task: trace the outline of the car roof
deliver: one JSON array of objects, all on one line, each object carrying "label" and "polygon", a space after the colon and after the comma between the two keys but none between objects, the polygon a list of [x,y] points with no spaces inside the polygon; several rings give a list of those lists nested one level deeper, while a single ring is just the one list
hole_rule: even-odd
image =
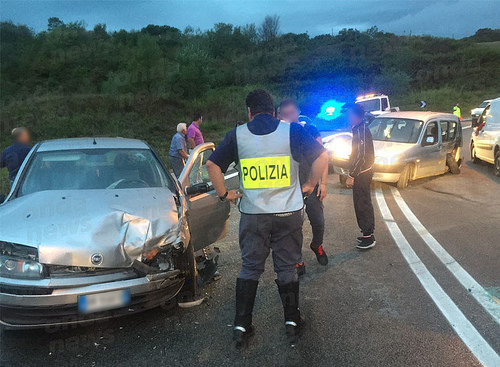
[{"label": "car roof", "polygon": [[431,119],[438,118],[445,118],[458,119],[455,115],[449,113],[445,113],[426,111],[401,111],[399,112],[395,112],[385,113],[381,115],[377,116],[377,118],[402,118],[418,120],[426,121]]},{"label": "car roof", "polygon": [[40,143],[37,152],[66,150],[89,149],[150,149],[148,145],[143,141],[135,139],[120,138],[98,137],[94,138],[90,137],[80,138],[57,139],[44,141]]}]

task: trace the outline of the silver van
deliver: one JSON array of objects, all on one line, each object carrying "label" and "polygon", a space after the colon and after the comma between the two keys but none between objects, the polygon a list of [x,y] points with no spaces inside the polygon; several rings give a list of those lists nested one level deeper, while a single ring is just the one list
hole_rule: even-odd
[{"label": "silver van", "polygon": [[[374,119],[369,125],[373,140],[375,152],[374,180],[384,182],[397,183],[398,188],[406,188],[409,182],[421,178],[443,174],[449,170],[453,173],[459,173],[461,163],[462,127],[457,117],[452,114],[431,112],[405,112],[386,113]],[[348,171],[352,136],[348,133],[341,133],[324,139],[324,146],[329,150],[332,164],[335,172],[340,174],[340,181],[344,181]]]}]

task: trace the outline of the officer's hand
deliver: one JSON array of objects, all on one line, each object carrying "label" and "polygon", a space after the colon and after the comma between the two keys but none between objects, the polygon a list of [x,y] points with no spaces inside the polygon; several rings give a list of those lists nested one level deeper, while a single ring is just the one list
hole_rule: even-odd
[{"label": "officer's hand", "polygon": [[302,190],[303,194],[307,196],[313,193],[315,186],[308,182],[302,185]]},{"label": "officer's hand", "polygon": [[240,190],[232,190],[228,191],[228,196],[227,194],[226,200],[228,200],[232,202],[234,204],[236,204],[236,199],[241,198],[243,195],[238,191]]},{"label": "officer's hand", "polygon": [[324,199],[327,195],[327,187],[326,183],[323,183],[319,185],[317,196],[319,197],[320,201],[323,201]]},{"label": "officer's hand", "polygon": [[346,184],[346,186],[350,188],[353,187],[354,183],[354,178],[352,177],[347,177]]}]

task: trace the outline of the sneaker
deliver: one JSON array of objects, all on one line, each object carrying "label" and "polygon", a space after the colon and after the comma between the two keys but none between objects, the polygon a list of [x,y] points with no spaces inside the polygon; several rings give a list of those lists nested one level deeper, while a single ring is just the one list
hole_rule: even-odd
[{"label": "sneaker", "polygon": [[328,263],[328,257],[324,251],[322,245],[320,245],[316,248],[314,247],[312,243],[311,243],[310,247],[313,252],[315,253],[317,260],[321,265],[326,266]]},{"label": "sneaker", "polygon": [[296,323],[292,321],[286,321],[285,324],[285,328],[288,342],[289,342],[291,346],[295,346],[298,342],[298,338],[303,334],[305,323],[305,319],[303,315],[300,315],[300,319],[299,323]]},{"label": "sneaker", "polygon": [[296,264],[297,275],[300,277],[306,274],[306,269],[305,262],[303,262],[299,264]]},{"label": "sneaker", "polygon": [[252,326],[251,326],[247,329],[243,327],[239,326],[236,326],[233,330],[233,341],[235,341],[235,345],[238,349],[242,348],[246,348],[248,345],[249,339],[254,335],[255,331],[254,327]]},{"label": "sneaker", "polygon": [[359,249],[369,249],[375,246],[376,242],[374,235],[369,235],[371,236],[365,236],[361,237],[361,239],[358,243],[356,247]]}]

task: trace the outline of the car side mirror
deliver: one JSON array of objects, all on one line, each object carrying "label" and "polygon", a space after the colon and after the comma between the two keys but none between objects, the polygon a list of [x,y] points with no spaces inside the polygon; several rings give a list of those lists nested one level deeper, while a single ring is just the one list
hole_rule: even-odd
[{"label": "car side mirror", "polygon": [[429,146],[434,144],[435,142],[435,138],[432,136],[427,136],[424,141],[424,146]]},{"label": "car side mirror", "polygon": [[187,196],[190,196],[205,193],[209,191],[209,185],[206,183],[199,183],[194,185],[186,187],[185,192]]}]

